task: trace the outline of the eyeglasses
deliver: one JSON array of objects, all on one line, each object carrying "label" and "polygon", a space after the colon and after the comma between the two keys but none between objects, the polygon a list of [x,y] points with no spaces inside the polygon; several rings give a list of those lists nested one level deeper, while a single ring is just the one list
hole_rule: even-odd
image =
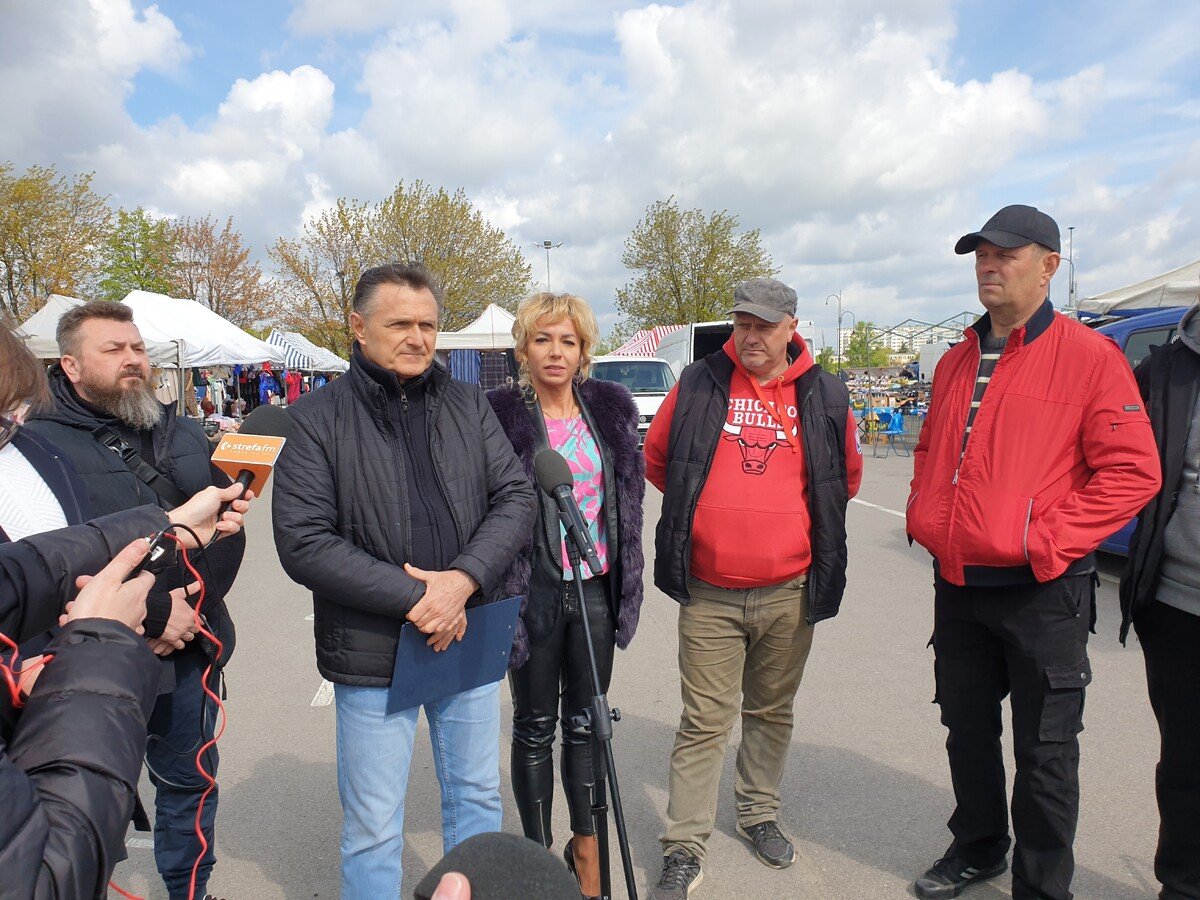
[{"label": "eyeglasses", "polygon": [[0,451],[9,444],[22,426],[18,423],[0,415]]}]

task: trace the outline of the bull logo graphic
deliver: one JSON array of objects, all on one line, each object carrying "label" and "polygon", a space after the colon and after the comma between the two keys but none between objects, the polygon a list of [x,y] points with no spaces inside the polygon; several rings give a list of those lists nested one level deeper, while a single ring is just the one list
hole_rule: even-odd
[{"label": "bull logo graphic", "polygon": [[738,443],[741,454],[743,472],[752,475],[761,475],[765,473],[768,461],[780,442],[786,442],[786,434],[782,431],[771,428],[745,425],[735,426],[726,422],[723,426],[723,439]]}]

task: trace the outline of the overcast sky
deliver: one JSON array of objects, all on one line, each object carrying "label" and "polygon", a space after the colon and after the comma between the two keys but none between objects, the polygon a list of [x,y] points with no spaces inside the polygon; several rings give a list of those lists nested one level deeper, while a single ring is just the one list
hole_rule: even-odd
[{"label": "overcast sky", "polygon": [[[841,289],[845,308],[883,325],[912,317],[933,321],[976,306],[971,263],[952,254],[954,240],[1009,202],[1037,205],[1074,233],[1079,293],[1083,298],[1188,263],[1200,255],[1200,3],[895,0],[750,0],[642,5],[611,0],[294,0],[141,3],[128,0],[0,0],[0,159],[96,173],[96,187],[120,205],[167,215],[230,215],[259,253],[339,196],[379,200],[402,179],[460,188],[529,255],[536,278],[545,279],[545,256],[530,245],[552,239],[551,285],[590,298],[606,331],[615,322],[614,291],[629,278],[620,261],[622,242],[650,203],[674,194],[684,206],[728,210],[763,233],[764,244],[801,297],[801,314],[834,334],[830,293]],[[1066,260],[1051,297],[1066,303]]]}]

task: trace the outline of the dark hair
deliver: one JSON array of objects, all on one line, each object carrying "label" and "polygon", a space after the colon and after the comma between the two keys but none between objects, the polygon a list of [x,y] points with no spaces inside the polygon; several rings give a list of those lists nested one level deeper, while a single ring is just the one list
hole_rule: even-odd
[{"label": "dark hair", "polygon": [[380,286],[389,284],[406,287],[415,290],[428,289],[434,297],[439,317],[442,311],[442,288],[437,278],[424,264],[416,262],[410,263],[392,262],[367,269],[360,276],[355,286],[353,298],[353,310],[364,316],[371,306],[375,290]]},{"label": "dark hair", "polygon": [[14,332],[12,323],[6,317],[0,324],[0,369],[4,374],[0,382],[0,415],[7,415],[26,402],[36,408],[48,406],[52,404],[45,368]]},{"label": "dark hair", "polygon": [[76,355],[78,351],[79,332],[83,323],[91,319],[104,319],[120,322],[133,322],[133,313],[131,308],[122,303],[105,301],[90,301],[70,309],[61,316],[57,325],[56,336],[60,355]]}]

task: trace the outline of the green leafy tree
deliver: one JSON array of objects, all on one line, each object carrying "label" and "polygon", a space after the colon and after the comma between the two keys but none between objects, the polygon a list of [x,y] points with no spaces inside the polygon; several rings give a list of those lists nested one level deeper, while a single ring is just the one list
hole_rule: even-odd
[{"label": "green leafy tree", "polygon": [[374,204],[344,198],[306,224],[298,240],[279,239],[269,251],[275,270],[274,285],[284,325],[345,357],[353,340],[350,321],[354,285],[365,268],[392,261],[424,263],[438,278],[443,288],[442,330],[457,330],[476,318],[490,302],[511,310],[532,287],[532,269],[515,245],[473,206],[461,188],[453,193],[416,181],[407,187],[401,182],[389,197]]},{"label": "green leafy tree", "polygon": [[101,298],[119,302],[132,290],[137,289],[169,295],[175,287],[178,269],[174,232],[168,219],[156,219],[139,206],[132,211],[118,210],[115,226],[106,239],[102,252],[103,261],[99,285]]},{"label": "green leafy tree", "polygon": [[891,352],[886,346],[882,346],[875,334],[873,322],[857,322],[846,344],[846,365],[853,367],[866,367],[879,368],[886,367],[889,363]]},{"label": "green leafy tree", "polygon": [[353,338],[350,323],[353,289],[361,272],[373,265],[369,237],[371,211],[368,205],[355,200],[339,199],[335,205],[306,223],[298,240],[279,239],[269,252],[276,271],[274,286],[281,310],[281,322],[287,329],[303,333],[308,339],[348,359]]},{"label": "green leafy tree", "polygon": [[170,230],[175,256],[175,277],[170,294],[196,300],[241,328],[249,328],[267,317],[270,311],[270,292],[265,283],[259,265],[250,259],[250,249],[242,244],[241,234],[233,228],[232,219],[228,217],[222,226],[210,216],[196,219],[188,218],[170,225]]},{"label": "green leafy tree", "polygon": [[624,321],[619,321],[607,335],[601,338],[592,354],[594,357],[609,354],[624,344],[639,330],[634,328]]},{"label": "green leafy tree", "polygon": [[833,348],[828,346],[820,348],[814,361],[826,371],[835,371],[837,367],[835,355]]},{"label": "green leafy tree", "polygon": [[0,310],[21,321],[37,311],[53,293],[75,296],[89,294],[99,269],[99,252],[112,217],[106,198],[91,190],[92,174],[81,174],[69,180],[51,167],[32,166],[19,176],[14,175],[11,164],[0,162]]},{"label": "green leafy tree", "polygon": [[623,317],[634,329],[667,324],[681,324],[722,319],[731,304],[735,284],[752,277],[770,277],[780,271],[762,247],[758,228],[738,233],[739,219],[725,210],[706,214],[701,209],[681,210],[674,197],[653,203],[625,241],[622,263],[636,275],[617,292],[616,300]]},{"label": "green leafy tree", "polygon": [[490,302],[514,312],[517,302],[533,287],[531,266],[502,230],[490,224],[461,188],[452,193],[417,180],[406,186],[401,181],[390,196],[372,209],[370,234],[374,261],[421,262],[439,278],[443,291],[442,330],[458,330],[479,316]]}]

